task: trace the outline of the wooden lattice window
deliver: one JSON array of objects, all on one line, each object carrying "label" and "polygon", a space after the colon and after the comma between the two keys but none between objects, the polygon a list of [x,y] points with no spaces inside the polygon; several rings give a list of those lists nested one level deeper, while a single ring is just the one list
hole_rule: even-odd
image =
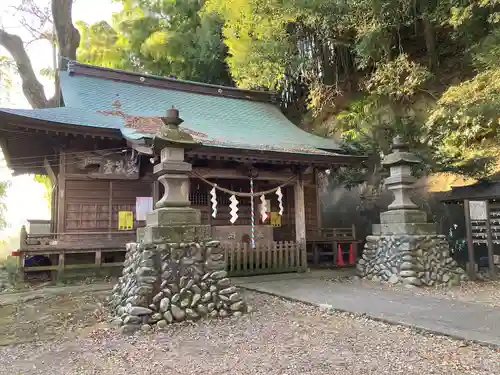
[{"label": "wooden lattice window", "polygon": [[208,196],[208,192],[205,190],[194,190],[196,191],[191,191],[189,194],[189,199],[192,205],[197,206],[204,206],[208,205],[209,200]]},{"label": "wooden lattice window", "polygon": [[66,211],[66,230],[91,230],[107,229],[109,224],[109,208],[107,204],[96,204],[74,203],[68,203]]}]

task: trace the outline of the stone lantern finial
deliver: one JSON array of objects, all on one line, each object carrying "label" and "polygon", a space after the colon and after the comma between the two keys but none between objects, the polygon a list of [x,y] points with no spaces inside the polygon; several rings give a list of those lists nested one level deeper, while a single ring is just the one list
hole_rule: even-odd
[{"label": "stone lantern finial", "polygon": [[164,124],[165,125],[170,128],[178,128],[179,126],[184,120],[179,117],[179,111],[173,106],[167,110],[167,113],[165,117],[161,117],[161,119]]},{"label": "stone lantern finial", "polygon": [[391,150],[403,150],[408,151],[408,145],[406,144],[401,136],[398,135],[393,138]]},{"label": "stone lantern finial", "polygon": [[186,147],[197,143],[190,134],[179,127],[179,126],[184,120],[179,117],[179,111],[173,106],[167,110],[166,116],[160,118],[163,123],[158,130],[153,139],[154,148],[159,151],[168,146],[171,147],[177,147],[188,148]]}]

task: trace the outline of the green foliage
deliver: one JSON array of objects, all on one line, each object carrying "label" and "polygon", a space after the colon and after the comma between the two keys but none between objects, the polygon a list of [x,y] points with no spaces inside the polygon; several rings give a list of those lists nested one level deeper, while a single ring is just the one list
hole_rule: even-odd
[{"label": "green foliage", "polygon": [[[452,85],[445,91],[428,117],[426,125],[429,136],[429,141],[438,151],[443,158],[454,158],[455,162],[447,163],[451,165],[460,165],[468,162],[476,171],[481,171],[481,164],[484,176],[490,171],[499,155],[500,127],[498,114],[500,109],[500,28],[493,28],[490,33],[476,44],[471,50],[471,56],[474,66],[480,71],[476,76],[457,85]],[[491,3],[485,1],[481,3]]]},{"label": "green foliage", "polygon": [[55,72],[53,68],[48,67],[40,70],[40,75],[47,78],[54,79],[55,79]]},{"label": "green foliage", "polygon": [[480,70],[487,69],[491,69],[495,68],[500,67],[500,28],[496,28],[479,43],[472,49],[472,56],[475,67]]},{"label": "green foliage", "polygon": [[6,197],[7,193],[7,189],[9,185],[8,182],[2,181],[0,181],[0,229],[2,229],[5,227],[6,223],[5,219],[6,207],[4,200]]},{"label": "green foliage", "polygon": [[81,41],[77,57],[80,61],[105,67],[124,69],[133,69],[130,53],[126,40],[120,37],[116,31],[105,21],[102,21],[92,25],[89,25],[83,22],[77,22],[76,25],[81,35]]},{"label": "green foliage", "polygon": [[34,181],[35,181],[43,185],[44,185],[45,191],[44,198],[45,200],[46,198],[49,209],[51,207],[52,195],[52,191],[53,187],[49,177],[45,175],[36,175],[33,177]]},{"label": "green foliage", "polygon": [[19,270],[17,258],[18,257],[8,256],[5,260],[4,264],[3,264],[8,274],[10,284],[15,284],[17,280],[16,280],[19,274],[18,272]]},{"label": "green foliage", "polygon": [[19,248],[20,240],[19,235],[17,232],[16,235],[6,237],[4,240],[0,241],[0,264],[3,264],[8,258],[11,254],[13,250],[14,251]]},{"label": "green foliage", "polygon": [[12,82],[12,74],[14,70],[15,65],[13,61],[9,58],[5,56],[0,56],[0,83],[3,87],[8,88],[11,86]]},{"label": "green foliage", "polygon": [[210,0],[205,3],[205,12],[218,14],[225,21],[223,31],[224,39],[229,51],[227,61],[234,79],[238,86],[245,88],[277,88],[286,73],[286,67],[294,64],[294,54],[293,42],[287,28],[295,19],[295,15],[284,6],[280,8],[275,1],[243,0],[228,1],[224,0]]},{"label": "green foliage", "polygon": [[401,102],[411,99],[429,78],[430,74],[426,68],[410,60],[406,54],[400,54],[394,60],[378,63],[375,71],[368,79],[366,83],[366,90],[371,94],[384,97],[391,101]]},{"label": "green foliage", "polygon": [[103,21],[90,26],[81,22],[77,24],[81,34],[82,41],[78,52],[78,59],[84,62],[107,67],[139,71],[162,76],[172,76],[182,79],[198,81],[208,83],[229,85],[232,83],[225,60],[226,48],[222,39],[222,21],[214,14],[200,12],[201,8],[200,2],[192,0],[186,1],[122,0],[122,11],[114,15],[112,26]]},{"label": "green foliage", "polygon": [[488,157],[498,156],[499,132],[499,122],[498,115],[500,107],[500,69],[492,69],[480,73],[475,77],[456,86],[450,87],[438,101],[437,105],[430,115],[426,124],[429,130],[429,137],[431,141],[443,154],[465,159],[475,158],[479,156]]}]

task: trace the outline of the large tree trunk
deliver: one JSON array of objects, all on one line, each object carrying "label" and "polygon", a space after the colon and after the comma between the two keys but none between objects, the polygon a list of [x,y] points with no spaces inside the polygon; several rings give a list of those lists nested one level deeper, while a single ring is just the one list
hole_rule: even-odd
[{"label": "large tree trunk", "polygon": [[17,69],[22,80],[22,84],[23,92],[30,105],[34,108],[43,108],[48,107],[50,102],[47,98],[44,91],[43,86],[38,80],[35,73],[32,65],[21,38],[16,35],[10,34],[5,31],[0,29],[0,45],[4,47],[10,54],[16,63]]},{"label": "large tree trunk", "polygon": [[424,35],[426,46],[428,58],[428,65],[430,71],[434,71],[438,66],[439,62],[437,50],[436,45],[436,38],[435,34],[434,27],[427,14],[424,13],[422,16],[422,22],[424,30]]},{"label": "large tree trunk", "polygon": [[52,0],[52,11],[54,26],[56,32],[56,36],[59,48],[59,56],[62,61],[59,68],[62,70],[66,69],[67,61],[66,59],[72,60],[76,60],[76,52],[80,42],[80,35],[77,29],[74,27],[72,19],[72,10],[73,0]]},{"label": "large tree trunk", "polygon": [[[6,49],[15,61],[22,83],[23,92],[30,105],[34,108],[46,108],[55,107],[59,103],[57,91],[55,97],[48,99],[45,94],[43,86],[37,78],[31,62],[26,50],[23,42],[19,36],[8,33],[4,30],[0,29],[0,45]],[[76,60],[76,51],[79,45],[80,37],[78,30],[73,26],[71,12],[72,10],[73,0],[52,0],[52,13],[59,51],[59,56],[68,59]],[[67,61],[63,61],[58,69],[65,69]],[[58,75],[56,71],[56,85],[58,85]]]}]

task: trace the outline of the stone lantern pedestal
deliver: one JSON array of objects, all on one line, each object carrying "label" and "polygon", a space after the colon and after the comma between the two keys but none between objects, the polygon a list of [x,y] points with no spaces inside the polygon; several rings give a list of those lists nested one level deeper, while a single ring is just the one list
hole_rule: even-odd
[{"label": "stone lantern pedestal", "polygon": [[177,110],[171,108],[162,120],[164,124],[153,140],[154,149],[161,154],[160,163],[154,167],[154,172],[164,189],[164,194],[156,204],[156,208],[146,216],[146,226],[137,230],[137,243],[127,244],[127,250],[123,273],[113,291],[112,301],[113,321],[125,333],[130,333],[140,329],[148,331],[155,327],[161,329],[172,323],[209,317],[226,317],[230,315],[240,315],[246,311],[247,306],[227,275],[223,250],[218,241],[211,241],[211,226],[201,224],[200,211],[189,206],[189,173],[192,167],[185,159],[185,149],[197,146],[191,136],[178,128],[181,122]]},{"label": "stone lantern pedestal", "polygon": [[407,146],[397,136],[393,141],[392,153],[383,158],[382,164],[390,169],[390,176],[384,181],[386,188],[394,193],[394,201],[388,206],[388,210],[380,214],[380,224],[374,224],[372,229],[373,235],[367,237],[362,257],[358,262],[357,269],[360,277],[376,281],[385,281],[395,284],[400,283],[411,286],[415,286],[443,284],[459,284],[466,276],[464,272],[450,256],[448,243],[444,235],[438,235],[435,224],[427,222],[427,215],[414,204],[411,199],[412,187],[416,180],[411,174],[411,166],[421,162],[416,156],[408,151]]}]

